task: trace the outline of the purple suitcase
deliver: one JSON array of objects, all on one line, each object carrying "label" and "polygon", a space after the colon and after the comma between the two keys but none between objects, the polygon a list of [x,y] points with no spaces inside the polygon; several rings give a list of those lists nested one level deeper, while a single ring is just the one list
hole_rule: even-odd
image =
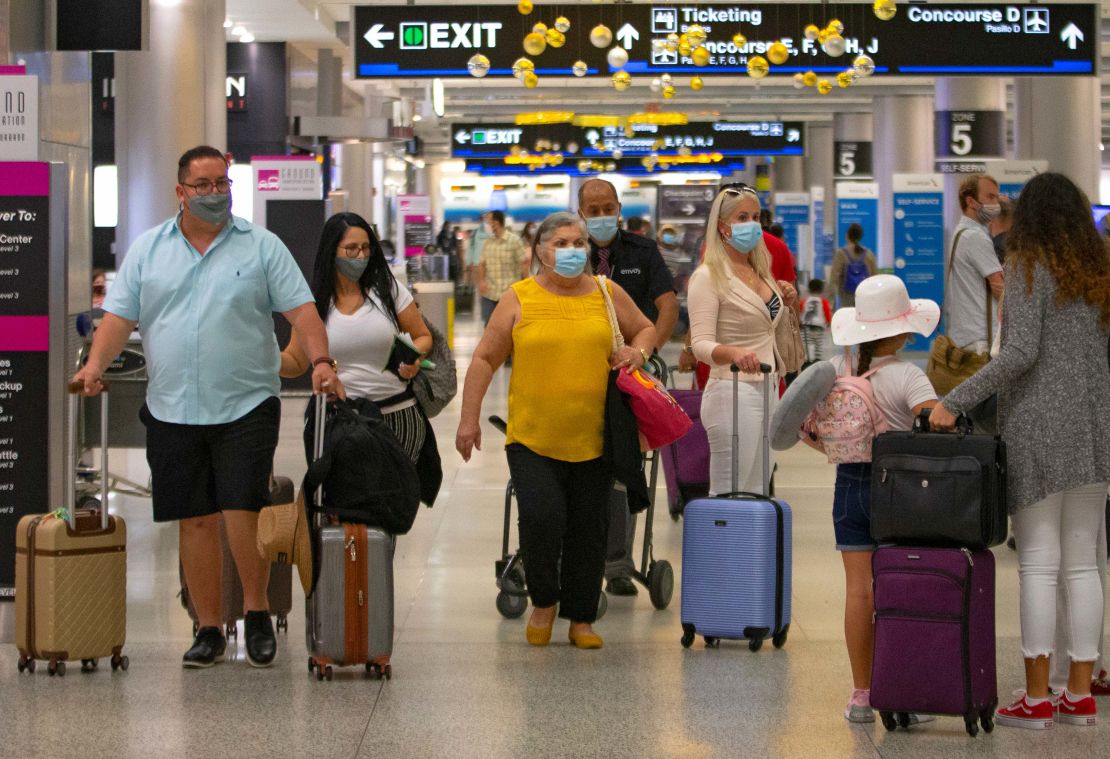
[{"label": "purple suitcase", "polygon": [[683,390],[671,389],[670,393],[694,423],[689,431],[680,439],[664,448],[662,459],[667,492],[668,509],[675,520],[683,512],[687,502],[707,496],[709,489],[709,445],[706,431],[700,420],[702,391],[697,389]]},{"label": "purple suitcase", "polygon": [[971,551],[967,549],[882,546],[873,555],[875,634],[870,705],[879,710],[884,726],[890,731],[899,725],[907,727],[909,713],[964,716],[967,733],[976,736],[981,722],[984,730],[991,733],[997,700],[995,644],[995,559],[990,551]]}]

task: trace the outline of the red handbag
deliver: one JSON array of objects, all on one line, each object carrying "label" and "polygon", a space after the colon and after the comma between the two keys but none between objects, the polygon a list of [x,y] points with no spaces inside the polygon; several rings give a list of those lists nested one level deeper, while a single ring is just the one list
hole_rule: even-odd
[{"label": "red handbag", "polygon": [[[638,368],[621,370],[616,379],[617,388],[628,397],[630,407],[636,418],[641,440],[641,448],[645,450],[657,449],[670,444],[683,437],[692,426],[692,422],[686,413],[665,388],[658,378]],[[597,279],[605,302],[613,336],[613,353],[619,351],[625,344],[606,283],[606,278],[602,276]]]}]

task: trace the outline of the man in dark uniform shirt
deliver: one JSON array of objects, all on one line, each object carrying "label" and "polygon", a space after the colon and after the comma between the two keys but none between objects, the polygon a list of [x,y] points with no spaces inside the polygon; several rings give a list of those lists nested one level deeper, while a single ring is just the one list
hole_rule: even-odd
[{"label": "man in dark uniform shirt", "polygon": [[[581,184],[578,195],[579,213],[586,222],[590,240],[590,259],[594,272],[609,277],[626,291],[640,310],[655,324],[657,351],[670,339],[678,316],[679,309],[673,278],[653,239],[619,230],[621,205],[615,187],[607,181],[594,178]],[[614,490],[612,501],[610,551],[606,568],[607,592],[617,595],[635,595],[637,591],[630,574],[634,567],[632,546],[635,534],[635,516],[629,514],[625,493]],[[620,541],[615,531],[625,527],[624,551],[617,549],[614,544]]]}]

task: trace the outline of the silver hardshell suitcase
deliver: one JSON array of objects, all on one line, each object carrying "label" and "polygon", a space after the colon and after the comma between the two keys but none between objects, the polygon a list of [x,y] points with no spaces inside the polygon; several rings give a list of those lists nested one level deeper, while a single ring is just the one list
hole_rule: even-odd
[{"label": "silver hardshell suitcase", "polygon": [[[314,521],[318,529],[319,573],[314,590],[306,600],[306,640],[309,653],[308,670],[315,672],[318,680],[332,679],[332,666],[365,666],[367,672],[376,677],[390,679],[394,627],[393,536],[381,529],[360,524],[332,523],[318,510]],[[324,394],[316,395],[314,458],[322,456],[325,418]],[[322,485],[313,496],[318,507],[322,502]]]}]

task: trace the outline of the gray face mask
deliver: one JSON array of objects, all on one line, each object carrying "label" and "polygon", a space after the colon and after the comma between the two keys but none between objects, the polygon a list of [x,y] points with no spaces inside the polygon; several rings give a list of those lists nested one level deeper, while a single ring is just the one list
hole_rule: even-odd
[{"label": "gray face mask", "polygon": [[223,225],[230,219],[231,197],[230,193],[215,193],[207,195],[188,198],[188,208],[190,213],[201,221],[215,225]]},{"label": "gray face mask", "polygon": [[339,273],[344,276],[353,281],[358,282],[369,264],[369,258],[362,258],[352,259],[344,257],[336,257],[336,267]]}]

